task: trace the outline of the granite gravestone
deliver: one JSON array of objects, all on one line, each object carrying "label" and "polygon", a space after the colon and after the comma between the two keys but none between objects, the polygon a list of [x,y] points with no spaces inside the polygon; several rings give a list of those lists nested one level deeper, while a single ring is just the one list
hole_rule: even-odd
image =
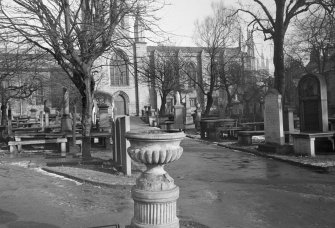
[{"label": "granite gravestone", "polygon": [[300,125],[300,132],[324,132],[328,131],[328,120],[327,97],[327,88],[325,79],[323,75],[315,74],[308,74],[303,76],[300,80],[298,85],[299,99]]},{"label": "granite gravestone", "polygon": [[265,139],[266,143],[280,145],[284,145],[285,140],[284,139],[283,123],[282,102],[282,97],[278,92],[278,91],[274,89],[270,89],[266,95],[265,98],[264,122],[265,135]]}]

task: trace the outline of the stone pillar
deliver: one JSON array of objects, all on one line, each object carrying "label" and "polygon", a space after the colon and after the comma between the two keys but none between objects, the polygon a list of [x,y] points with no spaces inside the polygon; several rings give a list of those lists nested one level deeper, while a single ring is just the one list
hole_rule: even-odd
[{"label": "stone pillar", "polygon": [[198,103],[196,104],[195,117],[195,128],[198,130],[200,130],[201,112],[202,112],[200,106],[200,104]]},{"label": "stone pillar", "polygon": [[[284,111],[284,117],[283,115],[284,121],[284,125],[285,137],[285,141],[289,143],[293,143],[293,140],[291,134],[294,133],[294,108],[290,107],[286,107]],[[286,136],[287,134],[287,138]]]},{"label": "stone pillar", "polygon": [[63,113],[61,121],[61,128],[62,132],[65,132],[72,131],[72,121],[70,117],[69,106],[69,93],[65,87],[63,89]]},{"label": "stone pillar", "polygon": [[185,125],[185,129],[192,129],[190,128],[194,129],[195,127],[195,126],[191,112],[191,109],[189,96],[190,95],[186,94],[185,103],[185,115],[184,113],[185,118],[184,123]]},{"label": "stone pillar", "polygon": [[174,106],[174,122],[173,127],[176,129],[180,129],[180,130],[184,129],[184,111],[185,107],[180,103],[180,95],[178,91],[177,91],[175,96],[176,100],[176,104]]},{"label": "stone pillar", "polygon": [[45,115],[45,127],[48,128],[50,124],[49,117],[49,113],[46,112]]},{"label": "stone pillar", "polygon": [[44,130],[44,118],[43,111],[40,111],[40,125],[43,132]]},{"label": "stone pillar", "polygon": [[49,126],[49,119],[50,109],[47,104],[47,100],[44,101],[44,106],[45,120],[45,127],[48,128]]}]

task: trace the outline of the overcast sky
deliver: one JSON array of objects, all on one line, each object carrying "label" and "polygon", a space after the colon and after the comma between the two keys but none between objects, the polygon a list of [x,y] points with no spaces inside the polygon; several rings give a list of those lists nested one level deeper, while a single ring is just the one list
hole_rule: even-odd
[{"label": "overcast sky", "polygon": [[161,18],[159,23],[161,28],[165,31],[172,34],[168,35],[171,39],[171,41],[177,45],[184,46],[195,46],[192,37],[194,30],[194,24],[197,19],[201,19],[200,20],[206,16],[211,14],[211,0],[169,0],[171,5],[167,5],[163,8],[159,14]]},{"label": "overcast sky", "polygon": [[[192,37],[194,32],[195,27],[194,24],[197,19],[201,21],[205,17],[212,14],[211,3],[213,2],[218,2],[219,0],[167,0],[170,4],[165,6],[159,13],[160,20],[158,25],[166,32],[169,34],[164,34],[165,39],[169,38],[169,43],[174,44],[178,46],[196,46]],[[272,56],[269,50],[269,47],[265,47],[261,36],[256,42],[258,47],[256,47],[256,54],[260,55],[264,52],[264,56],[271,58]],[[238,0],[223,0],[224,4],[228,6],[233,5],[237,7]],[[157,45],[152,43],[151,43],[149,41],[149,45]]]}]

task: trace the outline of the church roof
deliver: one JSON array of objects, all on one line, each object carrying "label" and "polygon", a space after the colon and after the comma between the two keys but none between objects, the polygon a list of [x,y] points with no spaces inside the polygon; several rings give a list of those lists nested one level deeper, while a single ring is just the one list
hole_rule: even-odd
[{"label": "church roof", "polygon": [[[167,50],[174,51],[179,51],[187,53],[199,53],[199,54],[203,51],[207,52],[205,47],[196,47],[178,46],[147,46],[147,50],[148,52],[157,51],[163,51]],[[228,48],[225,50],[229,53],[226,54],[236,55],[240,53],[241,53],[241,51],[240,47],[236,47],[232,48]],[[222,49],[224,48],[219,48]]]}]

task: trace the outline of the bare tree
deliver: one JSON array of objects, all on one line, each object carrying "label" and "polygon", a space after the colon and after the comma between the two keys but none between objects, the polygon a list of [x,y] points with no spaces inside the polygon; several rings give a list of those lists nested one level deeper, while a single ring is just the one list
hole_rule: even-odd
[{"label": "bare tree", "polygon": [[250,23],[254,30],[262,32],[264,36],[264,40],[273,40],[274,50],[273,61],[275,69],[274,74],[274,87],[284,96],[285,82],[284,51],[284,40],[286,32],[289,26],[291,20],[298,15],[308,11],[309,7],[314,3],[313,1],[301,0],[274,0],[274,5],[272,1],[260,0],[253,0],[254,5],[242,5],[239,11],[244,12],[250,15],[252,19]]},{"label": "bare tree", "polygon": [[92,118],[92,112],[95,83],[92,71],[92,68],[100,56],[107,51],[120,47],[128,46],[130,41],[128,34],[128,30],[124,25],[125,18],[128,16],[135,16],[141,19],[141,23],[144,28],[148,28],[153,24],[152,11],[156,9],[158,1],[152,0],[129,0],[125,1],[117,0],[102,0],[98,1],[92,0],[48,0],[42,1],[20,0],[1,0],[0,25],[3,30],[11,31],[13,37],[22,37],[23,41],[27,41],[35,45],[53,56],[56,61],[67,74],[71,81],[75,84],[81,95],[82,99],[83,153],[83,158],[87,158],[91,157],[90,150],[91,146],[90,137],[90,133]]},{"label": "bare tree", "polygon": [[242,62],[241,62],[239,58],[238,60],[234,61],[233,60],[229,61],[229,65],[227,67],[227,63],[223,62],[223,63],[219,65],[219,77],[220,87],[224,90],[227,97],[227,104],[225,112],[228,116],[230,113],[229,111],[232,106],[233,100],[233,99],[238,93],[239,90],[242,89],[243,85],[243,75],[244,67]]},{"label": "bare tree", "polygon": [[184,69],[187,63],[187,58],[180,56],[177,49],[173,47],[165,46],[160,46],[157,50],[153,51],[149,57],[142,60],[141,68],[139,70],[141,73],[139,78],[139,82],[148,84],[151,88],[158,92],[161,98],[161,102],[160,113],[161,116],[165,115],[166,110],[165,109],[166,104],[168,95],[171,95],[171,92],[179,91],[180,92],[186,92],[187,88],[186,86],[188,83],[188,77],[184,77]]},{"label": "bare tree", "polygon": [[212,3],[213,15],[206,17],[202,22],[196,21],[195,26],[196,26],[195,37],[197,45],[204,48],[204,54],[206,59],[208,59],[208,64],[204,60],[205,68],[205,75],[203,75],[203,79],[197,83],[200,91],[207,97],[207,101],[204,115],[208,115],[213,104],[213,93],[220,88],[220,75],[221,77],[221,82],[225,82],[225,76],[226,68],[241,52],[234,53],[232,57],[232,52],[228,50],[231,46],[236,45],[236,38],[239,34],[239,27],[237,16],[233,16],[234,10],[226,8],[222,3]]},{"label": "bare tree", "polygon": [[335,47],[335,35],[334,31],[335,27],[335,19],[327,13],[321,5],[308,11],[305,16],[294,21],[293,25],[294,25],[295,34],[290,36],[285,46],[286,54],[295,59],[302,62],[309,62],[306,67],[306,71],[311,71],[323,74],[328,70],[331,57],[334,53]]},{"label": "bare tree", "polygon": [[298,82],[303,74],[306,73],[306,69],[303,62],[302,62],[301,58],[294,58],[291,56],[286,56],[285,59],[285,75],[286,79],[285,92],[286,90],[284,101],[285,99],[285,103],[291,106],[295,106],[298,110],[299,101],[298,103],[298,89],[297,91]]},{"label": "bare tree", "polygon": [[[255,110],[256,106],[261,107],[265,95],[268,89],[271,84],[271,78],[268,70],[264,69],[260,69],[258,70],[251,70],[248,72],[248,76],[243,83],[242,89],[237,91],[238,96],[243,103],[244,111],[244,117],[249,121],[260,121],[261,117],[255,115],[263,110]],[[250,111],[250,105],[252,105],[254,110]]]},{"label": "bare tree", "polygon": [[10,100],[30,98],[37,90],[43,87],[47,78],[46,69],[43,70],[43,67],[47,61],[44,57],[45,56],[38,53],[31,47],[27,47],[23,48],[17,45],[12,45],[6,41],[1,42],[3,48],[0,52],[0,66],[1,110],[2,114],[1,123],[3,125],[7,125],[7,107]]}]

